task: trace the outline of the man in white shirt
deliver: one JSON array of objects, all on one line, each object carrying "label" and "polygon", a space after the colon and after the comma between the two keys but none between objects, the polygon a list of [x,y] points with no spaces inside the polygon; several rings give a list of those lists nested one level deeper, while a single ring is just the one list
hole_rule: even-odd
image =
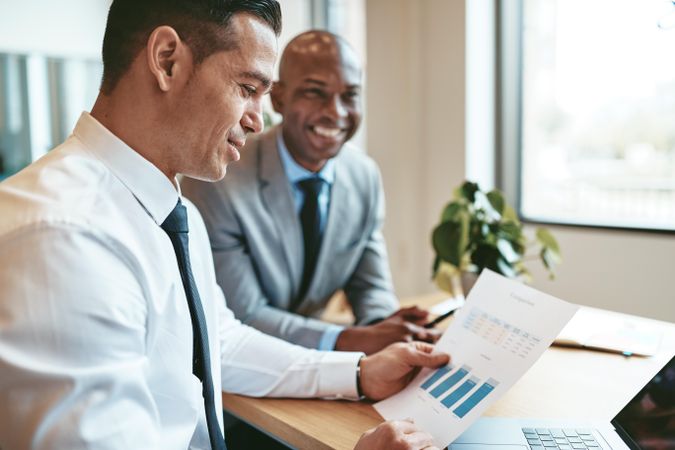
[{"label": "man in white shirt", "polygon": [[[447,363],[449,356],[435,353],[429,344],[397,344],[367,358],[359,353],[321,352],[291,345],[239,324],[227,309],[216,281],[205,227],[193,205],[181,198],[175,176],[179,173],[211,181],[223,178],[227,163],[237,160],[247,134],[262,129],[260,103],[270,84],[280,23],[279,6],[275,0],[115,0],[111,6],[103,45],[104,77],[100,94],[90,114],[84,113],[67,141],[31,166],[0,184],[0,390],[0,448],[123,448],[146,449],[223,448],[220,389],[245,395],[382,399],[402,389],[420,366],[434,367]],[[407,421],[385,423],[363,435],[356,448],[432,448],[432,439]]]}]

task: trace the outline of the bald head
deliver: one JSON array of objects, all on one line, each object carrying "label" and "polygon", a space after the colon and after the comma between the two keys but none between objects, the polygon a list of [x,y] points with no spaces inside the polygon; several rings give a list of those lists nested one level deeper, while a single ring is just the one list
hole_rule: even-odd
[{"label": "bald head", "polygon": [[294,68],[316,65],[326,60],[332,60],[337,61],[342,65],[347,65],[361,73],[361,65],[355,51],[345,39],[339,36],[329,32],[321,30],[310,30],[299,35],[292,39],[285,48],[281,57],[279,69],[279,80],[282,82],[290,76],[293,76]]},{"label": "bald head", "polygon": [[307,169],[315,172],[321,169],[327,160],[337,155],[344,144],[354,135],[361,121],[361,86],[362,70],[360,61],[352,47],[343,38],[325,31],[313,30],[297,35],[285,48],[280,61],[279,79],[274,85],[271,96],[274,109],[283,116],[282,131],[286,146],[296,162]]}]

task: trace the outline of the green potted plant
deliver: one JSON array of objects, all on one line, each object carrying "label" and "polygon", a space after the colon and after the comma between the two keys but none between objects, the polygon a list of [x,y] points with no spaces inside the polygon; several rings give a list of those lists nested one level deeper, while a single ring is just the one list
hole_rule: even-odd
[{"label": "green potted plant", "polygon": [[545,228],[537,228],[534,239],[528,239],[523,231],[523,226],[512,207],[507,204],[501,191],[495,190],[485,193],[481,191],[477,183],[466,181],[455,190],[453,200],[444,207],[440,222],[432,232],[432,242],[436,255],[433,267],[433,278],[439,287],[455,296],[463,296],[467,287],[485,267],[508,277],[531,281],[531,275],[524,262],[529,259],[540,259],[549,273],[549,277],[553,280],[555,266],[561,262],[559,245],[551,233]]}]

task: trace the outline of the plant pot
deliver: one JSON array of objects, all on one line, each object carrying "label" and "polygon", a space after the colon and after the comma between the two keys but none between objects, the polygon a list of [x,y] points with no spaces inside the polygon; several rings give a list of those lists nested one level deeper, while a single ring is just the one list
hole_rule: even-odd
[{"label": "plant pot", "polygon": [[438,287],[443,291],[447,292],[452,296],[456,298],[463,299],[466,297],[478,278],[478,274],[471,272],[459,272],[457,269],[450,265],[445,263],[441,263],[434,279]]},{"label": "plant pot", "polygon": [[471,272],[463,272],[461,275],[461,284],[463,293],[466,298],[472,288],[475,284],[478,278],[478,274]]},{"label": "plant pot", "polygon": [[448,275],[444,282],[437,279],[437,285],[450,294],[452,297],[436,305],[430,310],[432,314],[441,315],[460,308],[465,304],[465,298],[478,279],[478,274],[471,272],[464,272],[459,275],[455,272],[454,274]]}]

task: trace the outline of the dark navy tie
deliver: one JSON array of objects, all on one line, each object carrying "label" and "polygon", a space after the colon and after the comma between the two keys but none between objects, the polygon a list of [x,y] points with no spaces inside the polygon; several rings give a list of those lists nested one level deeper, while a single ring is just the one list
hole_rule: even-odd
[{"label": "dark navy tie", "polygon": [[214,388],[211,373],[207,327],[203,309],[191,269],[188,246],[188,222],[186,209],[179,200],[176,206],[161,226],[168,235],[173,245],[175,252],[189,308],[193,332],[193,362],[192,366],[193,374],[199,378],[202,383],[202,391],[211,448],[215,450],[227,450],[217,418],[214,396]]},{"label": "dark navy tie", "polygon": [[304,244],[304,260],[302,280],[297,300],[297,302],[301,301],[304,297],[308,289],[315,271],[316,263],[321,243],[321,218],[318,200],[323,184],[323,180],[317,177],[300,180],[297,184],[304,193],[304,202],[300,214],[300,218],[302,227]]}]

